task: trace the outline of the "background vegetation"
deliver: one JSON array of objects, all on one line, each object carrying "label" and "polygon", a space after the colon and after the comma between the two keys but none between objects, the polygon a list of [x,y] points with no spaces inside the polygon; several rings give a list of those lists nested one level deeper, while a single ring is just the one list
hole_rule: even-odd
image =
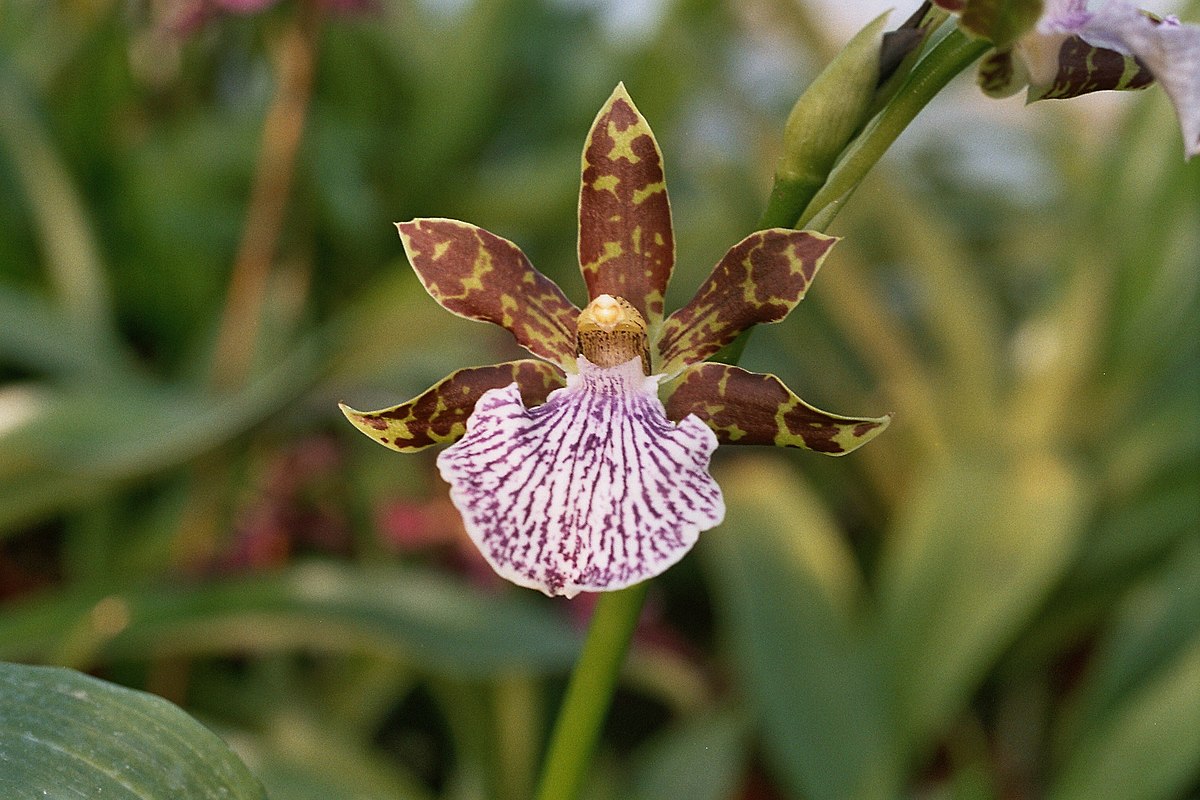
[{"label": "background vegetation", "polygon": [[[680,262],[667,306],[680,303],[762,211],[788,106],[843,40],[816,4],[684,0],[621,8],[569,0],[380,1],[364,13],[319,14],[290,1],[257,15],[215,15],[183,32],[168,30],[179,6],[164,2],[3,0],[0,24],[0,660],[69,665],[176,701],[227,739],[275,798],[526,798],[587,617],[588,600],[552,601],[494,579],[467,542],[428,454],[402,457],[369,443],[340,418],[338,399],[366,409],[405,400],[458,366],[492,363],[515,353],[502,331],[450,317],[425,294],[405,263],[391,222],[421,215],[463,218],[514,240],[576,299],[584,295],[573,251],[580,146],[596,109],[622,79],[661,139],[676,220]],[[742,364],[778,373],[811,403],[848,413],[896,412],[889,432],[847,459],[729,448],[714,459],[729,505],[728,521],[653,586],[589,789],[589,798],[1182,798],[1200,796],[1200,162],[1183,165],[1176,122],[1161,92],[1029,106],[985,101],[964,77],[941,97],[853,198],[832,231],[845,236],[803,305],[786,323],[756,333]]]}]

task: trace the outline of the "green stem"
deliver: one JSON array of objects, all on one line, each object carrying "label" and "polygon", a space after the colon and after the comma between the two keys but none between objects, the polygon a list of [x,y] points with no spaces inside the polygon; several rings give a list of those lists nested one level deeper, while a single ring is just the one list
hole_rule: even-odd
[{"label": "green stem", "polygon": [[845,200],[921,110],[957,75],[993,47],[987,40],[971,39],[956,28],[943,38],[913,70],[907,81],[864,134],[855,141],[794,226],[802,229],[813,223],[815,228],[826,229],[843,204]]},{"label": "green stem", "polygon": [[579,794],[615,689],[617,678],[645,599],[648,581],[623,590],[600,594],[581,655],[570,680],[559,716],[553,731],[536,800],[571,800]]}]

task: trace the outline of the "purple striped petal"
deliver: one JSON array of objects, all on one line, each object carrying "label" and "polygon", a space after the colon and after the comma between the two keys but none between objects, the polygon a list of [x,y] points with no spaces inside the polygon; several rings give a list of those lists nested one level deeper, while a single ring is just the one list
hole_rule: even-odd
[{"label": "purple striped petal", "polygon": [[725,515],[721,491],[708,473],[709,460],[718,443],[715,434],[694,416],[672,424],[657,396],[658,378],[644,376],[639,357],[612,368],[599,368],[580,356],[578,375],[568,375],[566,388],[554,391],[543,405],[527,410],[516,385],[485,392],[468,422],[466,436],[439,456],[438,466],[471,537],[494,569],[506,579],[551,595],[573,596],[580,591],[614,591],[658,575],[689,552],[700,532],[718,525]]}]

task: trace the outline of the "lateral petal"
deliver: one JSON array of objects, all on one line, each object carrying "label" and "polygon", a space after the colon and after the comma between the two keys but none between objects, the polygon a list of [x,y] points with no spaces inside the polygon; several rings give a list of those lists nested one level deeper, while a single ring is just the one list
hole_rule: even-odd
[{"label": "lateral petal", "polygon": [[432,297],[448,310],[465,318],[495,323],[510,331],[520,345],[532,353],[570,370],[574,368],[575,324],[580,311],[554,282],[537,271],[518,247],[510,241],[468,223],[446,219],[416,219],[396,224],[407,255],[422,284]]},{"label": "lateral petal", "polygon": [[674,264],[675,251],[671,215],[660,151],[652,131],[620,83],[597,115],[584,145],[579,203],[579,262],[592,300],[604,293],[625,298],[639,310],[653,331],[662,319],[663,299]]},{"label": "lateral petal", "polygon": [[664,324],[656,345],[660,358],[655,370],[671,377],[688,365],[701,362],[734,340],[740,333],[756,324],[777,322],[785,318],[802,298],[829,250],[839,239],[815,232],[777,228],[757,232],[745,238],[726,253],[690,302],[670,315]]},{"label": "lateral petal", "polygon": [[669,421],[657,396],[657,378],[644,376],[640,358],[609,368],[596,367],[581,356],[579,374],[568,376],[566,388],[553,392],[545,404],[528,410],[514,385],[490,391],[481,398],[460,442],[440,453],[437,463],[472,539],[495,570],[509,581],[554,595],[572,596],[581,591],[608,591],[623,588],[659,574],[680,559],[693,546],[700,532],[719,524],[725,512],[720,490],[708,473],[709,458],[717,446],[716,436],[698,420],[690,417],[677,424]]},{"label": "lateral petal", "polygon": [[1174,106],[1184,140],[1186,157],[1190,158],[1200,153],[1200,25],[1184,24],[1173,18],[1160,20],[1150,18],[1125,3],[1111,2],[1102,7],[1079,35],[1084,39],[1101,46],[1108,46],[1133,55],[1163,87]]},{"label": "lateral petal", "polygon": [[[1093,46],[1078,36],[1070,36],[1062,39],[1057,51],[1049,60],[1030,55],[1033,45],[1020,47],[1022,54],[1030,65],[1030,86],[1028,97],[1030,101],[1044,99],[1068,99],[1096,91],[1111,90],[1133,90],[1147,87],[1154,82],[1154,76],[1144,64],[1132,55],[1125,55],[1108,48]],[[1052,66],[1050,70],[1040,67],[1039,73],[1053,75],[1048,79],[1041,79],[1032,67],[1044,62]]]},{"label": "lateral petal", "polygon": [[676,420],[693,414],[712,428],[721,444],[754,444],[803,448],[831,455],[844,455],[866,443],[882,432],[890,422],[891,415],[875,418],[857,418],[834,415],[807,404],[788,389],[776,375],[754,373],[732,366],[715,363],[693,365],[663,388],[668,418]]},{"label": "lateral petal", "polygon": [[370,412],[361,412],[339,403],[346,417],[363,433],[387,447],[402,452],[412,452],[437,444],[455,442],[465,433],[467,421],[480,397],[489,390],[512,385],[526,404],[533,405],[543,403],[551,392],[565,384],[564,375],[551,364],[530,359],[480,367],[463,369],[456,371],[414,399],[392,407]]}]

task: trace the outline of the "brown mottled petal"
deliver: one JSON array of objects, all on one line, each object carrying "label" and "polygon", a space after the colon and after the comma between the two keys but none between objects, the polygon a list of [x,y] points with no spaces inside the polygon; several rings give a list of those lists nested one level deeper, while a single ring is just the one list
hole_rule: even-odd
[{"label": "brown mottled petal", "polygon": [[785,318],[802,298],[829,250],[839,239],[819,233],[778,228],[760,231],[747,237],[728,251],[691,301],[673,313],[664,324],[656,346],[660,359],[654,370],[670,375],[709,357],[734,340],[740,333],[756,324],[777,322]]},{"label": "brown mottled petal", "polygon": [[550,363],[531,360],[521,360],[494,365],[458,370],[414,399],[389,408],[363,413],[341,403],[343,414],[363,433],[387,447],[402,452],[412,452],[437,444],[454,442],[465,434],[466,424],[478,399],[487,391],[516,383],[527,407],[543,403],[550,392],[565,385],[564,375]]},{"label": "brown mottled petal", "polygon": [[890,415],[877,418],[856,418],[833,415],[810,406],[794,394],[775,375],[752,373],[737,367],[715,363],[693,365],[663,388],[668,419],[678,421],[693,413],[709,426],[722,444],[755,444],[803,448],[831,455],[842,455],[852,451],[881,433],[891,420]]},{"label": "brown mottled petal", "polygon": [[1092,46],[1076,35],[1065,39],[1059,49],[1057,63],[1058,68],[1051,85],[1031,87],[1030,99],[1066,99],[1097,91],[1108,90],[1130,90],[1144,88],[1154,82],[1154,77],[1142,62],[1132,56],[1127,56],[1109,49]]},{"label": "brown mottled petal", "polygon": [[993,98],[1004,98],[1013,95],[1026,85],[1028,79],[1024,70],[1018,70],[1012,50],[1005,48],[991,51],[982,58],[978,67],[977,82],[984,93]]},{"label": "brown mottled petal", "polygon": [[415,272],[430,295],[449,311],[469,319],[491,322],[508,329],[523,348],[568,369],[573,369],[575,360],[575,324],[580,310],[570,302],[556,284],[536,270],[517,246],[509,241],[468,223],[446,219],[416,219],[396,224],[406,252]]},{"label": "brown mottled petal", "polygon": [[604,293],[627,299],[643,315],[653,330],[662,319],[663,299],[674,264],[674,243],[671,218],[660,150],[648,124],[635,107],[623,85],[619,84],[598,114],[586,140],[582,158],[582,174],[579,204],[579,260],[591,300]]}]

